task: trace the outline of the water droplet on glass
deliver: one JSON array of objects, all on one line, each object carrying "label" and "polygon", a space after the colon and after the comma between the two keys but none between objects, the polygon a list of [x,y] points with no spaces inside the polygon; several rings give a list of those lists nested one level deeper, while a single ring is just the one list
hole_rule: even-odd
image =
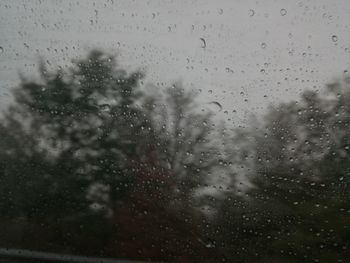
[{"label": "water droplet on glass", "polygon": [[262,44],[261,42],[261,46],[264,50],[267,46],[267,44],[263,42]]},{"label": "water droplet on glass", "polygon": [[103,104],[99,106],[101,111],[107,112],[110,111],[111,108],[109,104]]},{"label": "water droplet on glass", "polygon": [[227,73],[234,73],[234,72],[231,68],[227,67],[225,69]]},{"label": "water droplet on glass", "polygon": [[223,9],[220,9],[219,12],[220,15],[224,14],[223,13]]},{"label": "water droplet on glass", "polygon": [[218,102],[216,101],[213,101],[209,103],[212,104],[213,104],[219,107],[219,113],[222,109],[222,105]]},{"label": "water droplet on glass", "polygon": [[215,246],[215,244],[211,243],[209,243],[205,245],[207,249],[208,248],[214,248]]},{"label": "water droplet on glass", "polygon": [[3,47],[0,46],[0,53],[3,53],[4,51]]},{"label": "water droplet on glass", "polygon": [[280,12],[281,15],[284,16],[288,13],[287,12],[286,9],[281,9]]},{"label": "water droplet on glass", "polygon": [[206,48],[206,40],[204,38],[200,38],[200,39],[202,43],[201,47],[204,48]]},{"label": "water droplet on glass", "polygon": [[335,35],[332,36],[332,41],[335,42],[339,41],[338,40],[338,37]]},{"label": "water droplet on glass", "polygon": [[250,14],[248,15],[252,17],[253,15],[254,17],[255,11],[253,9],[250,9],[248,13]]}]

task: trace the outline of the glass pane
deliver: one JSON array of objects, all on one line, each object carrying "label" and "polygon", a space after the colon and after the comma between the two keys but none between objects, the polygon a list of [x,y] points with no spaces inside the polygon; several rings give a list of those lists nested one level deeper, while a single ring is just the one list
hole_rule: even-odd
[{"label": "glass pane", "polygon": [[0,111],[0,262],[128,262],[133,261],[184,262],[349,262],[350,254],[350,72],[349,2],[344,0],[266,1],[220,0],[150,0],[146,1],[114,0],[89,1],[2,0],[0,4]]}]

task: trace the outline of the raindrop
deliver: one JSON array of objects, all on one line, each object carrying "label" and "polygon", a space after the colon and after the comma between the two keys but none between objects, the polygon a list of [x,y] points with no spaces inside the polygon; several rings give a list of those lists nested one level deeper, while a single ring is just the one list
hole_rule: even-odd
[{"label": "raindrop", "polygon": [[0,46],[0,53],[3,53],[4,51],[3,47]]},{"label": "raindrop", "polygon": [[335,35],[332,36],[332,41],[335,42],[339,41],[338,40],[338,37]]},{"label": "raindrop", "polygon": [[249,15],[250,17],[254,16],[255,12],[253,9],[250,9],[249,11]]},{"label": "raindrop", "polygon": [[220,9],[219,12],[220,15],[224,14],[223,13],[223,9]]},{"label": "raindrop", "polygon": [[281,9],[280,12],[281,15],[284,16],[288,13],[287,12],[286,9]]},{"label": "raindrop", "polygon": [[111,108],[109,104],[101,104],[103,105],[99,105],[101,111],[108,112],[109,112]]},{"label": "raindrop", "polygon": [[215,246],[215,244],[210,242],[211,243],[208,243],[204,246],[207,248],[214,248]]},{"label": "raindrop", "polygon": [[227,73],[234,73],[234,72],[231,68],[227,67],[225,69]]},{"label": "raindrop", "polygon": [[261,42],[261,46],[264,50],[267,46],[267,44],[263,42],[262,44]]},{"label": "raindrop", "polygon": [[202,45],[201,46],[202,48],[206,48],[206,40],[204,38],[200,38],[201,42],[202,40]]},{"label": "raindrop", "polygon": [[222,106],[219,102],[215,101],[213,101],[208,104],[213,104],[219,107],[219,113],[221,111],[223,107]]}]

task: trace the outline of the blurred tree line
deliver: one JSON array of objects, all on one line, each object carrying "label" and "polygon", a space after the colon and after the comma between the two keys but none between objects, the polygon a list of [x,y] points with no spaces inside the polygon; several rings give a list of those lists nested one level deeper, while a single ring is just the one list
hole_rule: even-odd
[{"label": "blurred tree line", "polygon": [[[69,70],[48,71],[42,62],[39,69],[40,78],[34,80],[23,78],[14,92],[15,102],[4,112],[0,126],[0,246],[96,256],[160,261],[201,262],[350,262],[350,194],[349,190],[350,158],[350,137],[349,133],[350,113],[350,82],[348,78],[327,86],[324,92],[305,91],[298,102],[284,103],[269,110],[263,121],[251,124],[250,128],[230,130],[224,125],[217,125],[210,112],[200,110],[194,94],[184,89],[180,82],[160,92],[139,88],[145,74],[138,71],[129,73],[120,67],[114,57],[95,49],[85,58],[75,61]],[[224,188],[207,191],[219,173],[230,179]]]}]

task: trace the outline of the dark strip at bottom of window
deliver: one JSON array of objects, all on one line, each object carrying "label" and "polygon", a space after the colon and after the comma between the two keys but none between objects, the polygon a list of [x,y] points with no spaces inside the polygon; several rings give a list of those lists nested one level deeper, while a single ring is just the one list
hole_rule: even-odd
[{"label": "dark strip at bottom of window", "polygon": [[82,263],[140,263],[141,261],[122,260],[106,258],[89,257],[83,256],[79,256],[63,254],[59,254],[36,251],[21,249],[14,249],[0,248],[0,258],[3,257],[11,258],[30,259],[41,260],[51,262],[59,262]]}]

